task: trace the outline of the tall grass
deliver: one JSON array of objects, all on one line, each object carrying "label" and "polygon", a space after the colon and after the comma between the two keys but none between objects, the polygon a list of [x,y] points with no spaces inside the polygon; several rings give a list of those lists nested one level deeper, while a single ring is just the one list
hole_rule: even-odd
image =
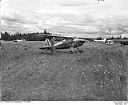
[{"label": "tall grass", "polygon": [[66,53],[56,52],[52,55],[53,56],[42,53],[38,50],[37,50],[41,42],[38,43],[6,44],[2,46],[2,61],[7,64],[2,67],[2,76],[1,80],[2,84],[2,95],[1,99],[4,101],[25,100],[25,101],[42,100],[86,100],[84,101],[93,100],[99,100],[118,101],[127,100],[127,72],[128,68],[127,63],[128,56],[128,51],[127,47],[123,48],[119,46],[113,46],[97,45],[90,43],[83,46],[84,53],[79,54],[79,53],[72,54]]}]

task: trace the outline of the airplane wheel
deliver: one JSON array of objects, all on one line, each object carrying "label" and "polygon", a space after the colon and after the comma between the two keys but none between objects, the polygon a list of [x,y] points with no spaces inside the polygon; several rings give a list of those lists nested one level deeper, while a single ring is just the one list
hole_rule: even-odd
[{"label": "airplane wheel", "polygon": [[125,45],[121,44],[121,47]]},{"label": "airplane wheel", "polygon": [[73,51],[69,51],[70,54],[73,54]]},{"label": "airplane wheel", "polygon": [[80,53],[83,53],[83,50],[79,50]]}]

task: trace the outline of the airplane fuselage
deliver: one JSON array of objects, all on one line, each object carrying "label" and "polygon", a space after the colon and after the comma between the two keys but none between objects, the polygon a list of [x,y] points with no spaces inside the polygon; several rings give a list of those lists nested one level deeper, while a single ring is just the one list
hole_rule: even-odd
[{"label": "airplane fuselage", "polygon": [[67,49],[72,48],[70,47],[76,48],[83,45],[85,42],[84,40],[75,40],[71,41],[66,41],[59,45],[55,44],[54,47],[55,45],[55,49]]},{"label": "airplane fuselage", "polygon": [[94,42],[100,42],[105,43],[106,41],[106,39],[102,39],[104,40],[94,40]]}]

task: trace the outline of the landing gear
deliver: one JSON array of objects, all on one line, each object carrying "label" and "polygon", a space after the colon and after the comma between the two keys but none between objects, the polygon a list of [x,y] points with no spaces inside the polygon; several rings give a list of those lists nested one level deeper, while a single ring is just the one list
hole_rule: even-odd
[{"label": "landing gear", "polygon": [[41,52],[44,54],[52,55],[51,51],[46,49]]},{"label": "landing gear", "polygon": [[79,50],[79,53],[83,53],[83,50]]},{"label": "landing gear", "polygon": [[[70,49],[69,53],[72,54],[74,53],[74,48],[70,48]],[[77,50],[79,53],[83,53],[83,49],[82,51],[78,46]]]},{"label": "landing gear", "polygon": [[82,51],[78,46],[77,51],[78,49],[79,53],[83,53],[83,49]]},{"label": "landing gear", "polygon": [[69,53],[72,54],[73,54],[73,51],[70,50]]},{"label": "landing gear", "polygon": [[73,54],[74,50],[73,46],[72,48],[71,46],[70,49],[69,53],[72,54]]}]

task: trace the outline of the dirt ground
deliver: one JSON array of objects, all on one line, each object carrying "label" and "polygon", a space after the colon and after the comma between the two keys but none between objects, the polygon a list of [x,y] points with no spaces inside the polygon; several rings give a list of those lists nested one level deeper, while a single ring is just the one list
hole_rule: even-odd
[{"label": "dirt ground", "polygon": [[76,51],[72,54],[69,53],[69,50],[56,50],[52,56],[49,52],[46,52],[39,50],[39,47],[45,46],[43,42],[24,42],[3,42],[1,48],[0,54],[1,54],[0,58],[1,82],[1,101],[39,101],[46,100],[51,101],[56,100],[60,101],[69,100],[91,101],[92,100],[98,101],[102,100],[106,101],[107,100],[112,101],[123,100],[127,100],[127,81],[128,59],[128,46],[122,46],[119,44],[111,45],[107,45],[99,43],[89,42],[84,44],[81,48],[84,52],[80,53]]}]

